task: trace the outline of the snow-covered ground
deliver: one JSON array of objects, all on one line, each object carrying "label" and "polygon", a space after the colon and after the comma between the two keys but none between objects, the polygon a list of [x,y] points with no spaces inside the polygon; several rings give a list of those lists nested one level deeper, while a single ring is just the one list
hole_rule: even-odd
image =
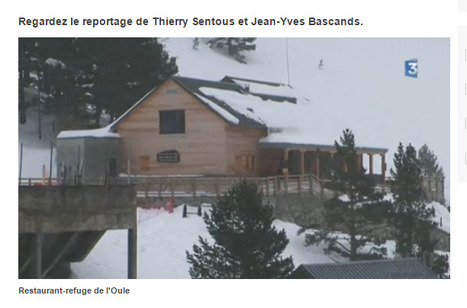
[{"label": "snow-covered ground", "polygon": [[[147,210],[139,209],[138,214],[138,278],[190,278],[188,273],[189,265],[186,261],[186,251],[192,251],[192,245],[198,243],[198,237],[210,238],[202,218],[196,215],[190,215],[186,218],[182,218],[182,206],[177,206],[172,214],[162,210]],[[116,230],[107,232],[90,254],[83,262],[73,264],[72,269],[76,278],[127,278],[127,231]],[[288,256],[292,255],[296,266],[305,263],[325,263],[334,262],[334,259],[324,254],[322,247],[304,246],[304,235],[297,236],[298,227],[297,225],[276,220],[274,224],[278,230],[284,229],[290,242],[283,255]],[[189,208],[189,212],[196,212],[196,208]]]},{"label": "snow-covered ground", "polygon": [[[186,251],[192,251],[193,244],[198,244],[198,236],[212,240],[201,217],[194,214],[190,215],[186,218],[182,218],[182,206],[177,206],[172,214],[162,209],[138,209],[138,278],[190,278],[188,271],[189,265],[186,260]],[[127,278],[127,230],[113,230],[107,232],[83,262],[72,264],[72,270],[75,278]],[[304,246],[304,234],[296,235],[300,227],[292,223],[275,220],[274,225],[278,230],[285,229],[289,243],[282,256],[292,256],[296,267],[301,264],[328,263],[347,261],[346,259],[336,255],[326,255],[323,250],[324,246]],[[442,215],[435,218],[438,222],[442,216],[444,229],[449,232],[449,212],[444,211],[445,207],[435,202],[429,205],[435,207],[436,213]],[[394,241],[388,241],[385,245],[388,257],[394,257],[395,247]],[[190,206],[188,212],[196,213],[196,208]],[[369,252],[370,246],[362,250]],[[203,207],[204,210],[209,210],[209,207]],[[345,233],[338,236],[344,238]]]}]

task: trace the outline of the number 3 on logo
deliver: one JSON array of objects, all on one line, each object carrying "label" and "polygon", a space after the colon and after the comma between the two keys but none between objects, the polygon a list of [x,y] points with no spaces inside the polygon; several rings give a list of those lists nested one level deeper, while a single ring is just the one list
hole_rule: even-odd
[{"label": "number 3 on logo", "polygon": [[405,76],[409,77],[418,78],[418,59],[411,59],[413,60],[409,60],[405,61]]}]

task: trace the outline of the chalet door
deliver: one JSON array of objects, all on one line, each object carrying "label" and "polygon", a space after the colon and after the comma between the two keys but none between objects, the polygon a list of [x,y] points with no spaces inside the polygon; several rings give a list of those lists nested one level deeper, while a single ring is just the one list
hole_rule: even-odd
[{"label": "chalet door", "polygon": [[140,172],[148,171],[150,170],[149,159],[149,155],[142,155],[144,156],[140,156],[139,166]]},{"label": "chalet door", "polygon": [[245,173],[246,171],[246,156],[244,155],[236,155],[235,158],[235,168],[234,166],[235,173],[236,175],[240,175]]},{"label": "chalet door", "polygon": [[255,168],[255,156],[253,155],[236,155],[235,158],[235,165],[234,169],[236,175],[247,175],[245,174],[250,173],[254,172]]}]

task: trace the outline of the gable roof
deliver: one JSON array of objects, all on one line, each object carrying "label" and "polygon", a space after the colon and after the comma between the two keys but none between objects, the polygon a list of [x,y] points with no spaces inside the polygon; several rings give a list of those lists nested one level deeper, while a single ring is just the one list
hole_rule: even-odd
[{"label": "gable roof", "polygon": [[426,266],[419,259],[392,259],[365,261],[350,262],[344,263],[316,264],[302,264],[292,273],[292,278],[327,279],[437,279],[436,275]]},{"label": "gable roof", "polygon": [[225,76],[221,81],[225,83],[233,83],[241,86],[246,89],[250,93],[259,96],[264,99],[270,99],[278,101],[287,101],[293,103],[297,103],[297,99],[294,92],[292,87],[286,84],[267,81],[262,81],[244,78],[228,76]]},{"label": "gable roof", "polygon": [[[177,84],[216,114],[230,125],[235,126],[268,129],[268,136],[263,138],[258,142],[264,147],[280,147],[307,146],[324,148],[324,146],[333,147],[332,140],[341,134],[341,129],[336,126],[331,118],[327,115],[320,114],[314,105],[305,99],[298,99],[293,88],[286,84],[228,76],[219,81],[208,80],[178,76],[169,78]],[[158,89],[157,87],[150,91],[109,126],[110,131],[115,132],[118,124],[123,120],[136,108]],[[361,147],[369,153],[387,153],[385,148]]]},{"label": "gable roof", "polygon": [[220,116],[229,123],[233,125],[237,125],[247,127],[265,128],[267,126],[263,123],[234,108],[224,100],[213,95],[206,94],[206,90],[222,91],[223,92],[235,95],[245,95],[245,90],[242,86],[232,83],[212,81],[200,79],[177,76],[171,78],[183,88],[194,96],[209,108]]},{"label": "gable roof", "polygon": [[137,107],[146,100],[147,96],[148,97],[158,89],[158,87],[155,87],[149,91],[134,104],[126,111],[112,123],[108,125],[108,129],[111,131],[115,132],[115,129],[118,124],[124,119]]},{"label": "gable roof", "polygon": [[[295,104],[298,100],[290,95],[281,94],[281,88],[291,88],[282,84],[270,82],[226,76],[220,81],[216,81],[194,78],[178,76],[172,76],[171,79],[230,124],[244,127],[267,128],[267,121],[254,112],[256,111],[249,105],[260,102],[267,104],[271,102],[278,103]],[[109,126],[113,131],[119,123],[148,97],[158,89],[153,88]],[[230,100],[235,97],[240,98],[244,102],[243,106],[235,104]],[[256,85],[255,91],[250,91],[248,85]],[[262,84],[262,88],[257,86]]]}]

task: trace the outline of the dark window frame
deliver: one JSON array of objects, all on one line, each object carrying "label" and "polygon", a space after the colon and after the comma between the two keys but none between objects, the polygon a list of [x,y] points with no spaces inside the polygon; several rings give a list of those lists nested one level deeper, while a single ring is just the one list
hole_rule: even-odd
[{"label": "dark window frame", "polygon": [[159,134],[185,134],[185,110],[159,110]]}]

